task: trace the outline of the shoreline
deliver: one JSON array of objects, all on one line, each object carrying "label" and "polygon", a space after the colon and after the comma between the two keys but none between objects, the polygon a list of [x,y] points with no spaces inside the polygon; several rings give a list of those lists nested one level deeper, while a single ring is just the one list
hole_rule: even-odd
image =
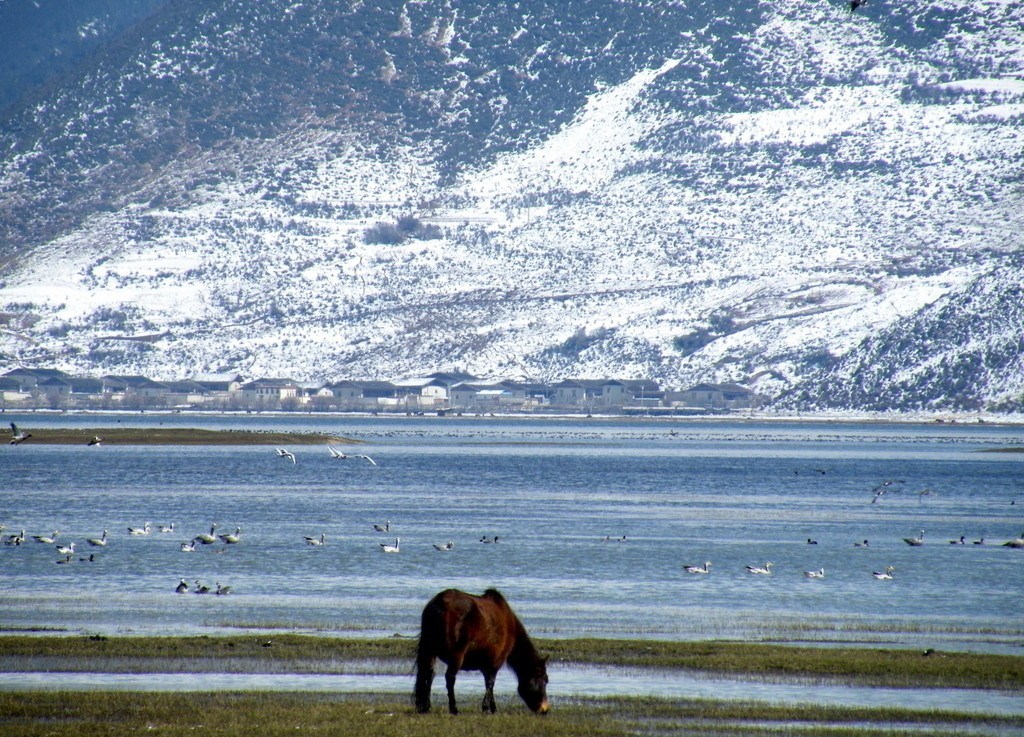
[{"label": "shoreline", "polygon": [[101,438],[101,445],[271,445],[279,446],[292,445],[335,444],[353,445],[362,443],[362,441],[337,435],[313,432],[285,432],[242,430],[215,430],[192,428],[168,428],[164,427],[146,428],[57,428],[33,427],[31,437],[23,443],[30,445],[88,445],[93,438]]},{"label": "shoreline", "polygon": [[733,411],[707,411],[691,408],[668,413],[577,411],[498,412],[477,410],[427,409],[416,411],[384,411],[355,410],[349,411],[172,409],[160,408],[136,410],[120,409],[76,409],[22,408],[0,406],[0,415],[130,417],[194,416],[312,418],[335,418],[341,421],[348,418],[395,420],[412,419],[445,421],[450,419],[473,420],[503,420],[642,421],[654,423],[688,422],[731,423],[763,422],[770,424],[849,424],[1024,427],[1024,413],[948,412],[869,412],[847,411],[797,412],[790,413],[745,410]]}]

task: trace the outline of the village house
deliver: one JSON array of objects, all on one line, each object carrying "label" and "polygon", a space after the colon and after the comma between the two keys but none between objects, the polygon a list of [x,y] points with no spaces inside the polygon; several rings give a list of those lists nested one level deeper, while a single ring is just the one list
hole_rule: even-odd
[{"label": "village house", "polygon": [[299,384],[291,378],[262,378],[241,385],[240,391],[244,400],[251,405],[276,406],[285,401],[290,400],[297,401],[300,390]]},{"label": "village house", "polygon": [[707,409],[747,409],[757,405],[757,395],[752,391],[736,383],[700,383],[680,392],[670,394],[670,400],[674,406]]}]

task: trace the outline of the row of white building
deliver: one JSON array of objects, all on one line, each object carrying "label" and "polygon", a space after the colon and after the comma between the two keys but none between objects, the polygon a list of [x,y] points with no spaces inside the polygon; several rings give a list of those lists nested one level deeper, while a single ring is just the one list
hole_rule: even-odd
[{"label": "row of white building", "polygon": [[654,380],[598,379],[567,379],[554,383],[509,380],[489,381],[461,371],[441,372],[391,381],[371,380],[340,380],[333,382],[302,382],[287,378],[262,378],[248,381],[238,374],[202,374],[182,381],[160,381],[143,376],[109,375],[98,377],[77,377],[53,368],[14,368],[0,375],[0,401],[5,407],[96,408],[157,408],[349,411],[403,411],[407,412],[573,410],[582,411],[682,409],[727,410],[754,408],[763,403],[763,398],[739,384],[702,383],[684,390],[665,390]]}]

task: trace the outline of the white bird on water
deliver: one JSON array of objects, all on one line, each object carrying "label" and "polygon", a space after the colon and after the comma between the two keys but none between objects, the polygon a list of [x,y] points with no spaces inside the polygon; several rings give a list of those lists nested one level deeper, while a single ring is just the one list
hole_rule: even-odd
[{"label": "white bird on water", "polygon": [[396,537],[394,545],[391,545],[383,543],[379,543],[382,552],[387,553],[400,553],[400,538]]},{"label": "white bird on water", "polygon": [[222,534],[219,536],[222,541],[227,544],[237,544],[240,540],[240,534],[241,530],[240,527],[236,527],[235,533]]},{"label": "white bird on water", "polygon": [[54,530],[51,535],[34,535],[33,538],[37,541],[42,543],[51,544],[55,543],[56,538],[59,536],[60,532],[59,530]]},{"label": "white bird on water", "polygon": [[134,536],[149,535],[151,531],[151,523],[147,521],[143,527],[128,527],[128,533]]},{"label": "white bird on water", "polygon": [[91,538],[87,540],[87,543],[92,546],[106,547],[107,543],[107,536],[108,532],[105,528],[99,538]]},{"label": "white bird on water", "polygon": [[702,566],[692,565],[688,565],[684,567],[685,571],[692,574],[707,574],[710,572],[711,562],[706,560]]},{"label": "white bird on water", "polygon": [[217,526],[216,522],[211,525],[209,533],[202,533],[196,536],[193,540],[197,540],[201,543],[206,545],[215,543],[217,539],[215,535],[215,530]]},{"label": "white bird on water", "polygon": [[808,578],[816,579],[825,578],[825,573],[823,568],[818,569],[820,570],[814,571],[805,571],[804,575]]},{"label": "white bird on water", "polygon": [[753,574],[766,575],[771,575],[771,568],[773,567],[773,563],[769,561],[765,563],[763,567],[753,566],[746,566],[747,571]]},{"label": "white bird on water", "polygon": [[59,554],[64,555],[70,555],[74,554],[75,548],[75,543],[73,542],[66,546],[57,546],[56,549]]},{"label": "white bird on water", "polygon": [[305,536],[304,539],[307,545],[318,547],[325,545],[325,534],[322,532],[319,538],[310,536]]},{"label": "white bird on water", "polygon": [[887,565],[884,572],[880,572],[876,571],[872,574],[876,579],[883,580],[892,580],[893,576],[892,574],[895,570],[895,566]]},{"label": "white bird on water", "polygon": [[181,552],[195,552],[196,548],[196,538],[186,542],[181,543],[180,548]]},{"label": "white bird on water", "polygon": [[159,525],[158,529],[160,533],[170,533],[174,531],[174,524],[173,522],[168,525]]},{"label": "white bird on water", "polygon": [[446,544],[442,544],[434,543],[433,546],[436,550],[448,552],[454,550],[454,542],[450,539]]},{"label": "white bird on water", "polygon": [[923,538],[924,534],[924,530],[921,530],[918,537],[914,538],[903,538],[904,542],[911,546],[922,546],[924,541]]}]

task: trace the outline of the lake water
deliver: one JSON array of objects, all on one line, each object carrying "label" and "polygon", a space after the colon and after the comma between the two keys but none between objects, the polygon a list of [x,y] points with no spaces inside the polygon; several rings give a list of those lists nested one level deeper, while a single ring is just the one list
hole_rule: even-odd
[{"label": "lake water", "polygon": [[[366,441],[357,449],[377,462],[332,459],[325,444],[293,446],[294,464],[268,447],[22,445],[0,447],[0,518],[6,536],[25,528],[30,539],[21,546],[0,546],[5,592],[0,629],[56,628],[73,632],[119,634],[211,634],[253,629],[415,637],[422,605],[441,588],[501,589],[535,636],[846,642],[1019,653],[1024,642],[1024,551],[1001,546],[1024,531],[1024,453],[988,451],[1024,446],[1024,428],[992,425],[726,422],[722,421],[313,416],[309,415],[46,415],[5,413],[22,427],[177,426],[336,433]],[[218,534],[241,528],[240,543],[203,545],[187,554],[179,546],[216,523]],[[181,579],[231,585],[229,596],[175,594]],[[30,535],[62,530],[57,543],[77,543],[72,563]],[[710,575],[688,574],[682,566],[712,561]],[[750,575],[745,566],[774,562],[771,576]],[[85,541],[109,529],[109,545],[92,549]],[[126,529],[150,521],[151,534],[132,537]],[[893,580],[876,580],[871,573],[893,565]],[[924,530],[924,545],[913,548],[902,541]],[[303,538],[323,533],[327,544],[313,548]],[[808,579],[803,572],[824,568],[824,579]],[[399,537],[400,554],[381,552]],[[455,549],[441,553],[433,547],[451,540]],[[893,480],[876,502],[875,488]],[[390,521],[389,535],[372,528]],[[174,522],[172,534],[155,531]]]}]

